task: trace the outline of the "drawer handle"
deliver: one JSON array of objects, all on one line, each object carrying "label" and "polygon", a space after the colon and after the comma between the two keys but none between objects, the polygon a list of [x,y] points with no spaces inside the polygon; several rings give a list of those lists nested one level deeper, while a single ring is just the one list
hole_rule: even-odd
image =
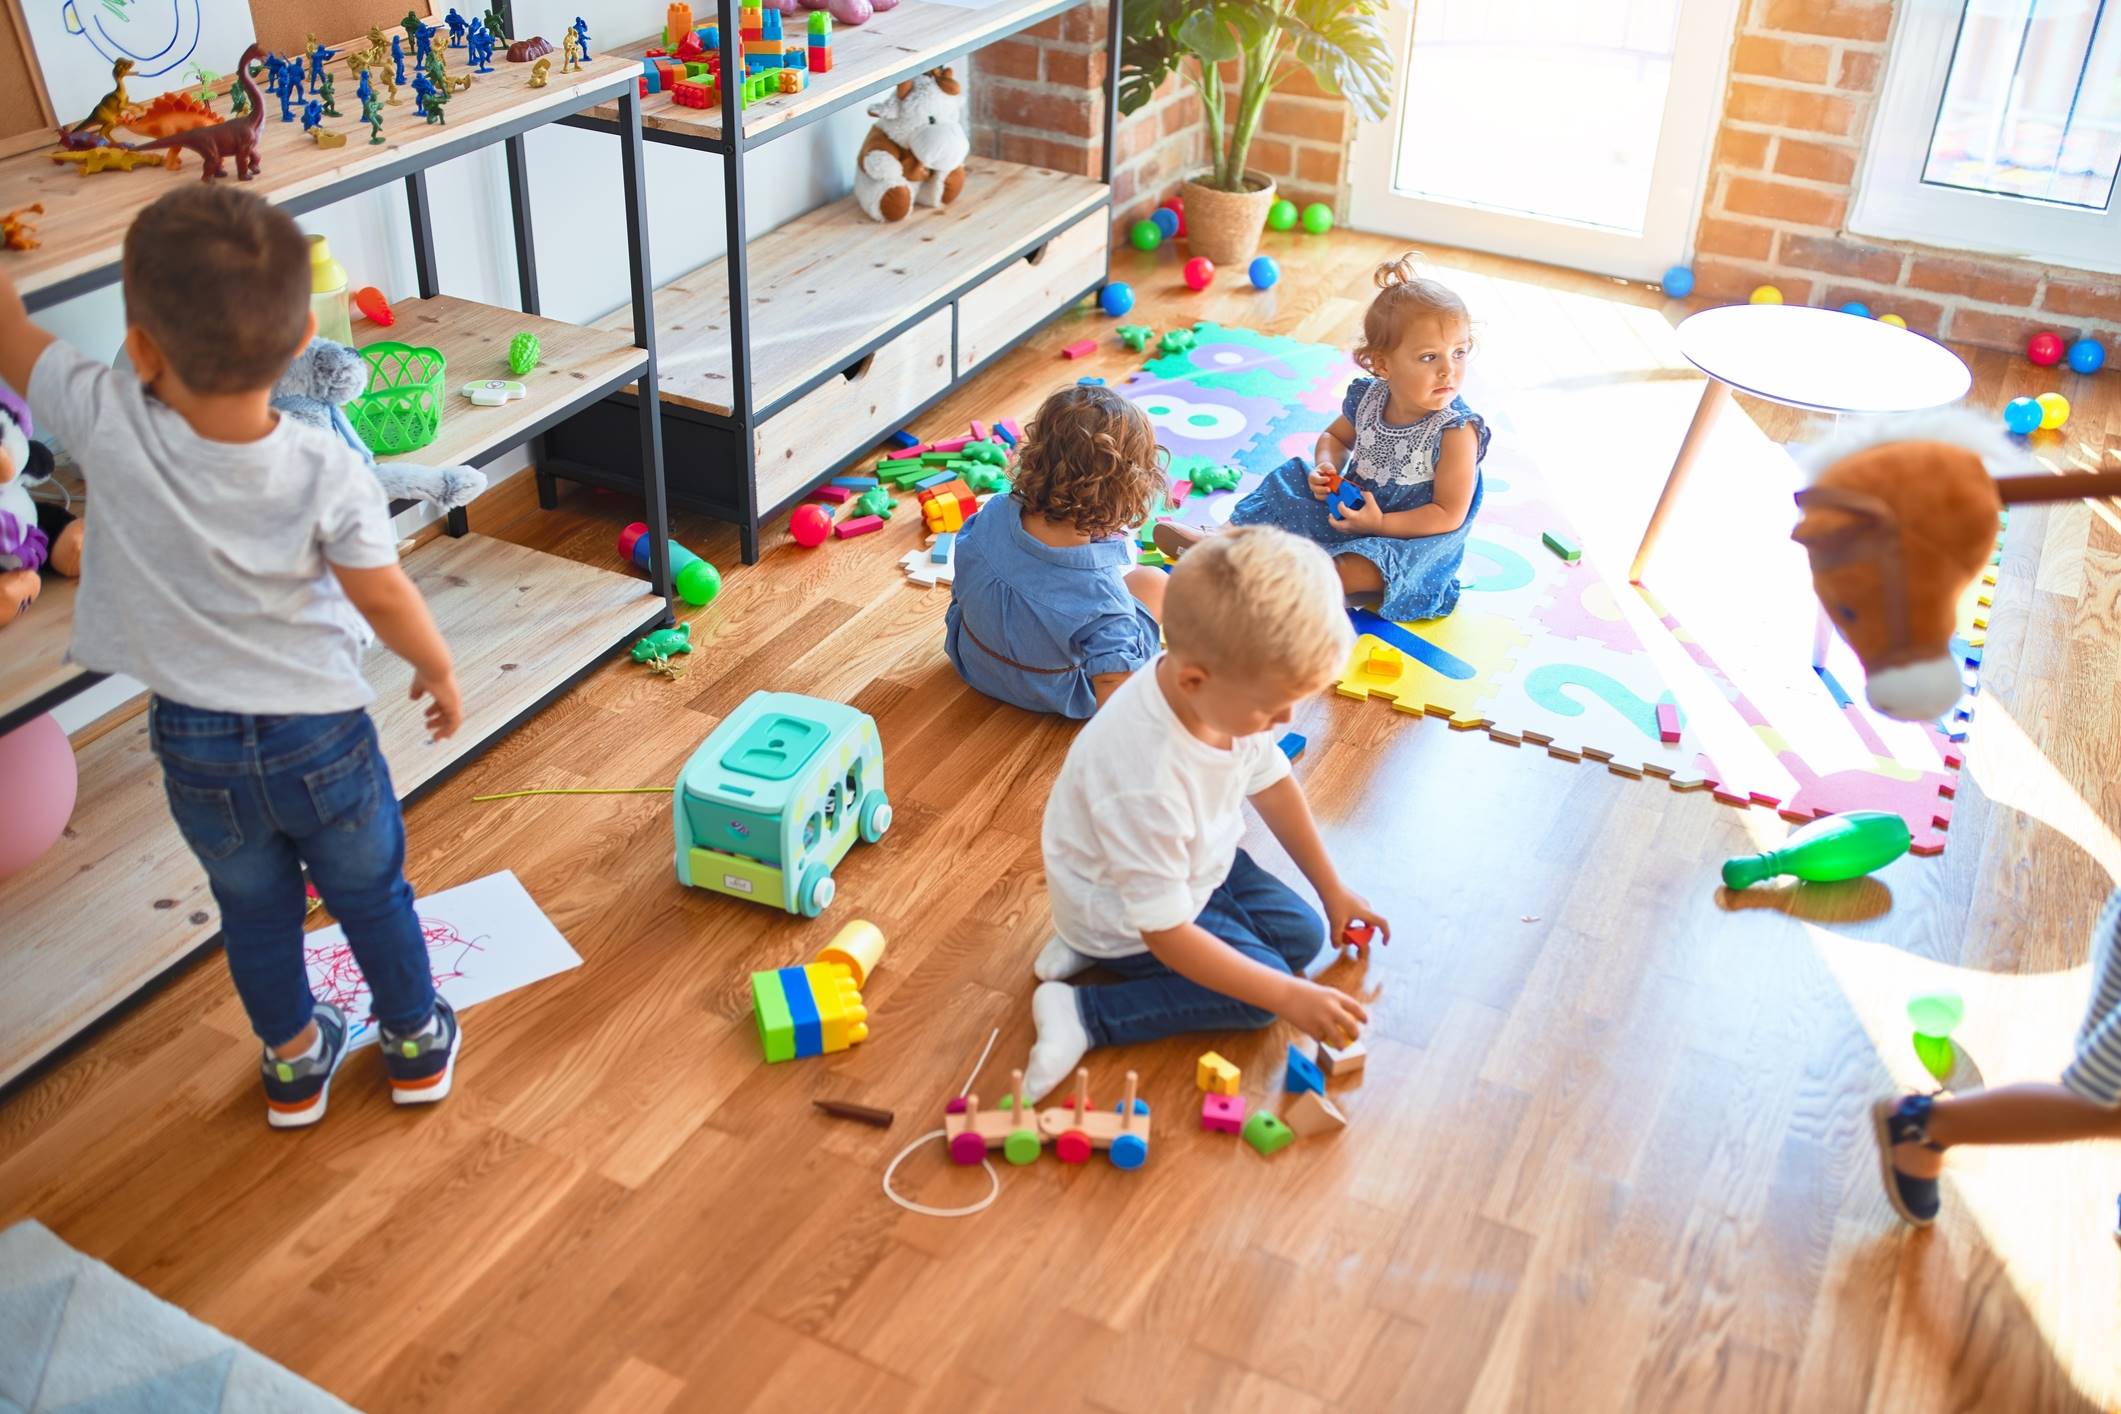
[{"label": "drawer handle", "polygon": [[839,374],[844,381],[852,382],[865,377],[870,370],[876,355],[874,350],[845,367]]},{"label": "drawer handle", "polygon": [[1023,260],[1027,265],[1036,266],[1041,265],[1053,242],[1049,241],[1038,246],[1024,255]]}]

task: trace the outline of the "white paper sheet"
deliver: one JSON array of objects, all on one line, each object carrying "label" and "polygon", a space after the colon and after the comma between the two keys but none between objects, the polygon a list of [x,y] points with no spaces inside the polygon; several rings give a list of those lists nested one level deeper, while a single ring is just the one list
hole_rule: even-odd
[{"label": "white paper sheet", "polygon": [[[427,942],[436,990],[459,1010],[580,965],[580,957],[538,907],[511,870],[503,871],[416,901],[416,908]],[[314,996],[339,1006],[348,1016],[353,1046],[374,1042],[377,1030],[369,1018],[372,996],[339,926],[333,925],[305,936],[305,959]]]},{"label": "white paper sheet", "polygon": [[138,104],[172,89],[196,86],[192,65],[227,76],[256,32],[247,0],[22,0],[21,9],[60,124],[79,123],[111,88],[113,63],[127,57],[136,65],[126,81],[128,98]]}]

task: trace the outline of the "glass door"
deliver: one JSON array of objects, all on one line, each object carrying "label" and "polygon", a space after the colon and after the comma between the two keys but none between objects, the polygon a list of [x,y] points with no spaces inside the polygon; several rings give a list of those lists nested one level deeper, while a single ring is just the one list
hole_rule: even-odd
[{"label": "glass door", "polygon": [[1364,229],[1637,278],[1651,278],[1683,257],[1698,208],[1735,25],[1735,0],[1423,0],[1403,7],[1394,34],[1400,84],[1389,121],[1361,129],[1353,152],[1351,223]]}]

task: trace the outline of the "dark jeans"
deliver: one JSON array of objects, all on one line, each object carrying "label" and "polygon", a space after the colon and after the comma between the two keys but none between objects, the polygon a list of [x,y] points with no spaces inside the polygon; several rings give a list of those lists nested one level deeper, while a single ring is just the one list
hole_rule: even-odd
[{"label": "dark jeans", "polygon": [[171,814],[206,873],[221,913],[228,968],[255,1032],[268,1047],[294,1040],[312,1020],[313,1001],[304,960],[305,863],[323,901],[340,924],[371,993],[375,1018],[394,1032],[415,1031],[433,1013],[434,993],[427,949],[403,872],[405,839],[402,817],[372,723],[364,710],[302,716],[256,716],[202,710],[157,697],[151,704],[150,743],[162,765]]},{"label": "dark jeans", "polygon": [[[1102,960],[1100,964],[1127,979],[1116,984],[1077,987],[1078,1003],[1092,1047],[1143,1042],[1187,1032],[1264,1028],[1275,1019],[1271,1012],[1217,993],[1180,975],[1147,951],[1127,957]],[[1253,959],[1284,973],[1301,974],[1325,944],[1322,918],[1292,890],[1239,849],[1228,878],[1213,893],[1196,921],[1201,928]]]}]

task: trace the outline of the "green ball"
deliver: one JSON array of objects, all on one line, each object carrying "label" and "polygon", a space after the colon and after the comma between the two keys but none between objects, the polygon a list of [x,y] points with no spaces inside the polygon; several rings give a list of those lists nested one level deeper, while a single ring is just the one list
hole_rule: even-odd
[{"label": "green ball", "polygon": [[1334,222],[1333,214],[1328,206],[1322,203],[1312,203],[1305,208],[1302,214],[1302,223],[1306,231],[1315,235],[1324,234],[1332,229]]},{"label": "green ball", "polygon": [[526,331],[516,334],[511,341],[507,357],[507,361],[510,372],[520,377],[534,370],[541,358],[541,342],[535,334]]},{"label": "green ball", "polygon": [[1161,230],[1150,220],[1139,220],[1131,227],[1129,238],[1134,247],[1145,252],[1157,250],[1163,239]]},{"label": "green ball", "polygon": [[1907,1012],[1917,1035],[1942,1039],[1950,1036],[1963,1019],[1965,1011],[1964,998],[1951,990],[1916,995],[1907,1003]]},{"label": "green ball", "polygon": [[1286,199],[1278,199],[1270,207],[1267,220],[1269,228],[1278,231],[1287,231],[1294,228],[1298,220],[1298,210],[1294,203]]}]

